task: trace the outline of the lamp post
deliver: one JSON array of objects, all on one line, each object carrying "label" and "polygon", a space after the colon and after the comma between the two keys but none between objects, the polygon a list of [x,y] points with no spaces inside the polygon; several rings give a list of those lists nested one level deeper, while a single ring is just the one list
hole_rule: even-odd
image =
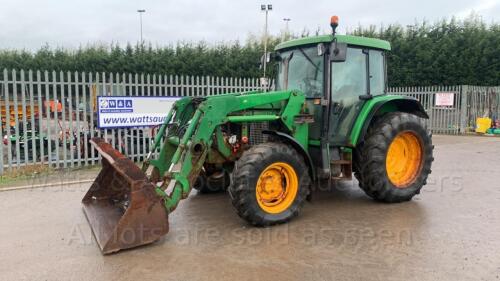
[{"label": "lamp post", "polygon": [[289,30],[289,22],[292,20],[289,18],[283,18],[283,21],[285,21],[285,31],[284,38],[283,42],[284,41],[288,38]]},{"label": "lamp post", "polygon": [[272,9],[272,5],[270,4],[262,4],[261,7],[261,11],[264,11],[265,13],[265,19],[264,38],[264,53],[263,72],[263,77],[267,87],[266,72],[267,56],[267,52],[268,24],[268,14]]},{"label": "lamp post", "polygon": [[140,17],[140,42],[142,46],[143,43],[143,35],[142,18],[142,14],[146,12],[146,10],[144,9],[138,9],[137,12],[139,13]]}]

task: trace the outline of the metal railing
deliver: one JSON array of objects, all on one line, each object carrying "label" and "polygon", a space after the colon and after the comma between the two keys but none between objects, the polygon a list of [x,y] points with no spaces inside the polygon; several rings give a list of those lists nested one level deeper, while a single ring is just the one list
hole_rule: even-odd
[{"label": "metal railing", "polygon": [[46,164],[52,167],[74,167],[97,164],[98,156],[87,141],[93,137],[102,137],[108,140],[123,153],[125,153],[135,161],[140,161],[145,155],[152,137],[152,128],[111,129],[101,130],[96,128],[96,120],[97,96],[200,96],[256,90],[260,88],[258,79],[229,78],[225,77],[163,75],[139,74],[108,74],[104,73],[29,71],[3,70],[0,80],[0,115],[2,126],[0,134],[3,144],[0,153],[0,175],[6,170],[33,164]]},{"label": "metal railing", "polygon": [[[494,120],[498,120],[500,116],[500,87],[473,86],[465,85],[459,86],[437,86],[415,87],[396,87],[387,89],[389,93],[409,96],[419,100],[430,117],[426,122],[431,131],[436,134],[462,134],[473,131],[476,125],[476,119],[479,117],[490,117]],[[453,94],[453,98],[452,105],[436,105],[436,94],[444,93]]]},{"label": "metal railing", "polygon": [[[256,90],[260,89],[258,79],[229,78],[202,76],[189,76],[142,74],[108,74],[104,73],[29,71],[4,70],[0,75],[0,115],[2,127],[0,134],[3,144],[0,153],[0,176],[6,170],[34,164],[41,164],[53,167],[76,167],[96,164],[99,159],[97,154],[87,141],[93,137],[104,137],[115,147],[135,161],[140,161],[145,156],[153,134],[151,128],[132,128],[100,130],[96,128],[96,120],[97,96],[200,96]],[[452,86],[448,87],[404,87],[387,89],[389,93],[411,96],[420,100],[430,117],[427,122],[433,133],[450,134],[461,134],[474,127],[476,118],[487,115],[499,117],[499,87]],[[454,93],[453,105],[445,106],[435,106],[436,93]]]}]

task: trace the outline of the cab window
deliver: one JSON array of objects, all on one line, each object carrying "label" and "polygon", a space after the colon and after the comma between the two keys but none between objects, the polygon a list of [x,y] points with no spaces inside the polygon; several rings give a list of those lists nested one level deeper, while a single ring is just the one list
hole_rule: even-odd
[{"label": "cab window", "polygon": [[336,62],[332,63],[331,79],[332,99],[335,101],[343,101],[344,106],[350,105],[359,100],[359,96],[362,95],[367,94],[367,55],[359,48],[347,48],[346,59],[344,62]]},{"label": "cab window", "polygon": [[385,75],[384,54],[382,51],[374,50],[369,50],[369,58],[370,80],[370,94],[375,96],[376,95],[380,95],[385,93]]},{"label": "cab window", "polygon": [[[281,61],[278,67],[278,71],[277,90],[283,90],[287,89],[291,90],[296,89],[304,92],[307,97],[321,97],[323,94],[324,67],[323,56],[318,56],[317,46],[307,47],[299,48],[284,52],[280,54]],[[286,77],[286,72],[288,72],[288,77]],[[288,71],[286,71],[287,65],[288,67]]]},{"label": "cab window", "polygon": [[334,118],[330,124],[330,129],[331,141],[334,143],[345,143],[352,124],[360,109],[359,96],[366,95],[368,91],[367,72],[367,54],[362,49],[348,47],[346,55],[346,60],[343,62],[332,62],[331,69],[331,87],[332,101],[331,105],[332,118]]}]

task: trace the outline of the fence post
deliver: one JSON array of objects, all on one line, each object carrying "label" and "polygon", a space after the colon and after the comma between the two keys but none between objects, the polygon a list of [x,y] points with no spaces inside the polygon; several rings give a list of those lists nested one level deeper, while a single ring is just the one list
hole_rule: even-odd
[{"label": "fence post", "polygon": [[16,155],[16,167],[19,168],[20,166],[21,159],[20,154],[20,140],[19,135],[20,137],[19,122],[19,117],[18,90],[18,85],[19,81],[17,79],[17,71],[12,69],[12,73],[13,99],[14,119],[15,125],[14,129],[16,138],[15,139],[15,147],[14,145]]},{"label": "fence post", "polygon": [[39,143],[39,147],[40,161],[43,165],[45,158],[44,160],[45,155],[44,140],[42,125],[43,118],[43,114],[42,93],[42,84],[41,73],[38,69],[36,75],[37,87],[38,109],[39,114],[38,115],[38,127],[40,132]]},{"label": "fence post", "polygon": [[[21,153],[22,151],[23,157],[21,160],[24,160],[24,165],[28,165],[29,164],[29,160],[28,156],[29,156],[28,144],[27,129],[28,129],[27,122],[27,117],[26,94],[26,80],[25,71],[23,70],[22,69],[20,73],[21,77],[21,107],[22,105],[21,112],[21,118],[19,118],[18,122],[22,122],[22,127],[23,129],[17,137],[21,137],[22,136],[24,140],[24,146],[20,152]],[[19,124],[16,125],[19,126]],[[19,108],[18,111],[19,113]]]},{"label": "fence post", "polygon": [[[5,131],[9,139],[11,128],[10,125],[11,121],[10,117],[10,104],[9,85],[8,81],[9,81],[8,73],[7,69],[4,69],[3,76],[4,80],[3,80],[5,104],[5,111],[6,129]],[[10,172],[12,169],[12,155],[11,150],[12,148],[10,139],[7,140],[7,158],[8,168]]]},{"label": "fence post", "polygon": [[468,85],[461,85],[460,88],[461,97],[460,106],[460,134],[465,134],[466,132],[466,127],[469,123],[467,119],[468,99]]},{"label": "fence post", "polygon": [[[4,169],[4,157],[3,150],[5,149],[1,149],[0,152],[0,175],[3,175]],[[4,91],[6,94],[5,84],[6,86],[6,81],[2,81],[0,80],[2,82],[0,85],[0,89],[2,89],[2,92],[0,92],[0,97],[4,96]],[[3,128],[0,128],[0,139],[3,140],[3,132],[2,134]],[[2,122],[2,112],[0,109],[0,122]],[[8,132],[6,132],[7,137],[8,136]],[[3,104],[3,107],[5,107],[5,104]],[[8,113],[6,109],[6,114]],[[3,124],[2,125],[3,127]]]},{"label": "fence post", "polygon": [[[28,84],[29,90],[30,102],[29,106],[30,114],[30,120],[32,132],[36,132],[35,113],[35,107],[34,103],[35,103],[34,95],[33,70],[29,70],[28,78],[29,80]],[[36,138],[34,137],[34,133],[32,133],[32,137],[31,141],[32,147],[32,164],[36,164],[37,162],[37,155],[41,152],[37,151],[36,142]]]},{"label": "fence post", "polygon": [[[69,131],[69,134],[65,137],[67,137],[66,142],[67,142],[65,150],[70,150],[66,152],[69,152],[68,159],[70,162],[69,164],[71,168],[75,168],[75,148],[74,143],[75,145],[76,136],[74,128],[73,112],[73,103],[74,97],[72,88],[73,86],[72,76],[70,71],[67,71],[66,75],[67,77],[67,94],[66,103],[63,102],[63,106],[67,105],[67,109],[66,113],[68,118],[66,123],[68,124],[65,128],[64,134],[66,135],[66,131]],[[75,131],[78,132],[78,130]]]}]

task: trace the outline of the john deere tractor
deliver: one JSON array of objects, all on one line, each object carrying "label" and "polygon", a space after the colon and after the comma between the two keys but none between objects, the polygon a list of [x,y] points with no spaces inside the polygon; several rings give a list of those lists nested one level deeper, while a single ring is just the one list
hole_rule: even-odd
[{"label": "john deere tractor", "polygon": [[205,97],[186,97],[176,101],[152,143],[149,155],[140,168],[102,139],[92,139],[91,142],[101,154],[103,168],[83,200],[83,208],[103,253],[109,253],[153,242],[168,232],[168,215],[174,211],[181,200],[187,198],[194,186],[203,191],[226,188],[235,211],[243,219],[254,226],[267,226],[286,222],[298,215],[313,186],[324,180],[350,180],[353,173],[361,189],[372,199],[390,203],[407,201],[420,192],[431,170],[433,147],[430,134],[423,122],[428,116],[420,103],[413,98],[386,94],[386,55],[391,49],[389,42],[376,39],[334,34],[338,18],[332,17],[333,34],[292,40],[278,45],[272,57],[278,64],[275,90],[234,93]]}]

